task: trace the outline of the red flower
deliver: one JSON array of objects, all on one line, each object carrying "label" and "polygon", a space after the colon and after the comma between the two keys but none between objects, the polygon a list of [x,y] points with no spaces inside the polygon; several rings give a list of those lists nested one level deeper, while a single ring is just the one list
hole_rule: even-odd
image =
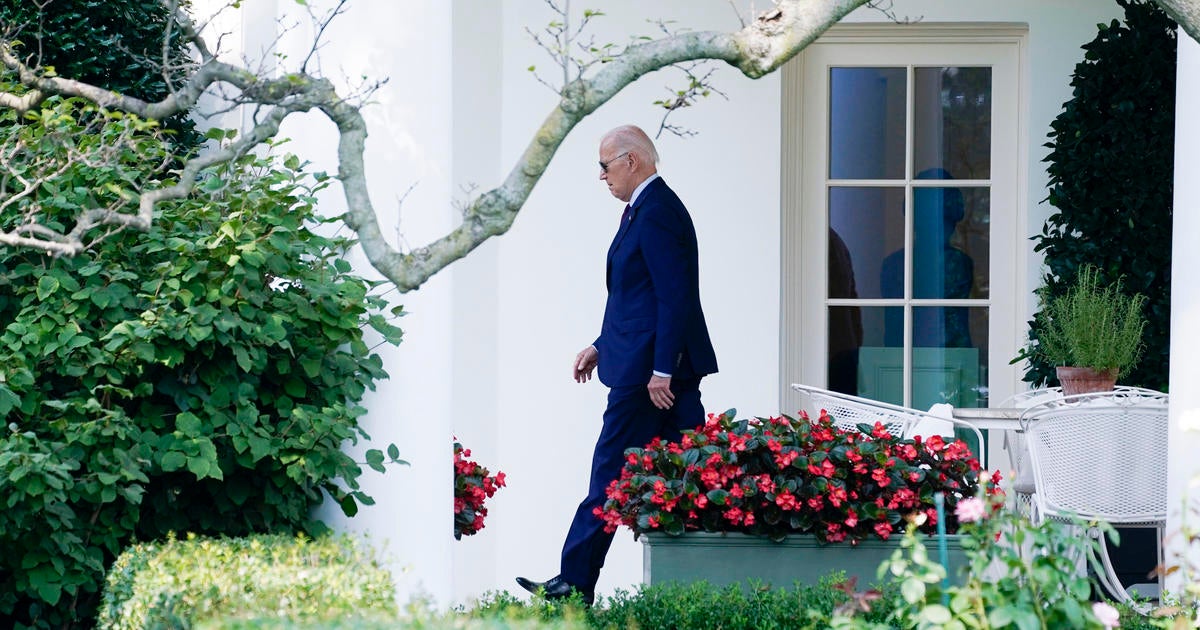
[{"label": "red flower", "polygon": [[498,488],[506,486],[505,473],[499,472],[494,476],[490,476],[488,470],[477,463],[466,458],[470,456],[470,450],[463,447],[455,441],[453,451],[454,458],[453,465],[455,476],[453,505],[454,513],[454,533],[456,538],[476,533],[484,527],[484,519],[489,513],[483,502],[495,494]]},{"label": "red flower", "polygon": [[828,491],[829,503],[835,507],[839,507],[847,500],[848,496],[844,487],[831,484]]},{"label": "red flower", "polygon": [[830,479],[836,471],[836,469],[832,462],[827,457],[819,465],[809,464],[808,469],[812,474],[822,476]]},{"label": "red flower", "polygon": [[659,442],[631,452],[618,483],[607,488],[605,508],[596,514],[609,532],[619,523],[641,533],[669,522],[685,531],[735,531],[772,536],[809,532],[828,542],[846,541],[853,544],[866,536],[888,538],[897,531],[890,520],[897,511],[921,513],[925,518],[919,529],[931,533],[937,522],[925,514],[933,509],[932,494],[942,491],[951,510],[962,497],[977,496],[980,483],[988,495],[1000,490],[976,472],[978,465],[962,442],[934,436],[924,440],[893,436],[879,421],[870,433],[838,429],[824,412],[817,420],[784,418],[739,421],[730,413],[710,416],[705,426],[687,432],[676,442]]},{"label": "red flower", "polygon": [[887,486],[892,482],[885,469],[881,468],[876,468],[871,473],[871,477],[879,486],[883,487]]}]

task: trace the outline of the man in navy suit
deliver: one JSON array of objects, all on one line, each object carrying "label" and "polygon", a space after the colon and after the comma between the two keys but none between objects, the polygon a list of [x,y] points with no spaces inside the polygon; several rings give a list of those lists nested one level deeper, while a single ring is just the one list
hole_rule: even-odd
[{"label": "man in navy suit", "polygon": [[607,255],[607,300],[599,337],[575,356],[573,378],[582,384],[590,380],[594,369],[610,391],[602,429],[594,451],[588,495],[578,507],[563,547],[560,574],[544,583],[517,577],[518,585],[533,592],[541,591],[547,598],[566,598],[574,588],[590,604],[613,534],[604,532],[604,524],[594,511],[605,503],[608,483],[620,476],[626,448],[644,446],[655,437],[678,441],[682,431],[703,424],[705,416],[698,387],[702,376],[717,372],[717,364],[699,299],[697,241],[693,223],[682,202],[657,173],[658,155],[650,138],[636,126],[621,126],[607,133],[600,142],[600,179],[606,182],[612,195],[628,204]]}]

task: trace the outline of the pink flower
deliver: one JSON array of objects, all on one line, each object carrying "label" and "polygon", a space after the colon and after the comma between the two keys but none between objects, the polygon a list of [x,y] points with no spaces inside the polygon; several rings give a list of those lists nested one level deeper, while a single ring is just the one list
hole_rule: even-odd
[{"label": "pink flower", "polygon": [[1094,602],[1092,606],[1092,612],[1100,623],[1107,629],[1115,628],[1119,627],[1119,614],[1117,610],[1106,602]]},{"label": "pink flower", "polygon": [[960,522],[969,523],[978,521],[984,518],[986,513],[986,507],[982,499],[975,497],[969,497],[961,500],[955,507],[955,514]]}]

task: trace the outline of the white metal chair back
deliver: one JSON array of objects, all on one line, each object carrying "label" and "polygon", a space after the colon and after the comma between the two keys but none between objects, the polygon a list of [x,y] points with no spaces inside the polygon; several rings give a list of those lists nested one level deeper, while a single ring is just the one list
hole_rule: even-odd
[{"label": "white metal chair back", "polygon": [[[861,423],[873,426],[876,422],[882,423],[889,433],[907,438],[917,435],[918,425],[924,420],[945,423],[972,432],[981,448],[984,443],[982,432],[971,424],[957,419],[938,416],[918,410],[802,384],[793,384],[792,388],[806,396],[810,404],[805,408],[813,418],[823,409],[831,416],[836,427],[848,430],[858,430]],[[986,470],[986,453],[980,453],[980,463]]]},{"label": "white metal chair back", "polygon": [[1143,523],[1166,519],[1167,396],[1161,395],[1106,393],[1071,396],[1029,408],[1022,416],[1033,470],[1039,512],[1046,516],[1075,514],[1084,518],[1093,518],[1115,523]]},{"label": "white metal chair back", "polygon": [[905,435],[919,420],[918,411],[872,400],[811,386],[795,384],[792,388],[806,395],[809,401],[806,409],[813,418],[823,409],[833,418],[835,426],[849,430],[857,430],[859,424],[873,425],[880,421],[892,435]]},{"label": "white metal chair back", "polygon": [[[999,408],[1014,408],[1023,410],[1020,420],[1022,428],[1027,427],[1032,418],[1049,409],[1085,402],[1106,399],[1116,404],[1136,403],[1144,399],[1164,399],[1167,395],[1159,391],[1139,387],[1118,385],[1110,392],[1064,397],[1060,387],[1040,388],[1014,394],[998,404]],[[1015,474],[1012,484],[1016,506],[1023,512],[1037,520],[1037,506],[1034,500],[1035,485],[1024,431],[1005,431],[1005,445],[1011,466]]]},{"label": "white metal chair back", "polygon": [[[1107,393],[1066,397],[1032,407],[1022,416],[1033,472],[1035,490],[1033,497],[1037,519],[1074,516],[1117,524],[1156,527],[1159,543],[1159,564],[1163,563],[1161,540],[1167,514],[1167,463],[1168,397],[1164,394],[1137,392]],[[1087,554],[1100,561],[1104,570],[1098,574],[1101,585],[1120,601],[1129,602],[1139,611],[1146,607],[1134,603],[1117,575],[1099,529],[1089,526],[1087,534],[1098,541],[1098,559],[1090,547]]]},{"label": "white metal chair back", "polygon": [[[1046,387],[1016,393],[1006,398],[993,406],[999,408],[1010,408],[1025,409],[1041,403],[1052,402],[1063,398],[1061,387]],[[1117,385],[1112,392],[1106,392],[1105,395],[1132,395],[1155,396],[1166,396],[1163,392],[1142,387]]]}]

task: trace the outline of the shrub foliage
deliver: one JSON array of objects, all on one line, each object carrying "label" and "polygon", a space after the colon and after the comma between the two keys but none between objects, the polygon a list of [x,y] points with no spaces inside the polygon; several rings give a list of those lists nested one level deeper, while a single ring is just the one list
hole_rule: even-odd
[{"label": "shrub foliage", "polygon": [[[1144,356],[1125,382],[1165,390],[1168,380],[1170,305],[1170,253],[1172,213],[1176,39],[1175,23],[1149,0],[1117,0],[1125,9],[1125,21],[1102,25],[1095,40],[1083,46],[1085,57],[1076,67],[1072,82],[1073,96],[1051,126],[1048,145],[1049,202],[1054,208],[1040,235],[1034,236],[1037,251],[1043,252],[1049,271],[1043,280],[1048,300],[1065,294],[1081,267],[1089,263],[1098,267],[1101,285],[1123,279],[1126,292],[1147,295]],[[1032,356],[1024,380],[1037,384],[1055,383],[1054,366],[1042,356]],[[1043,323],[1036,318],[1030,324],[1030,341],[1043,337]]]},{"label": "shrub foliage", "polygon": [[107,580],[97,627],[103,630],[137,630],[143,628],[189,628],[210,620],[235,619],[259,616],[268,611],[273,621],[305,622],[372,617],[394,619],[397,612],[391,575],[349,537],[322,537],[315,539],[277,535],[258,535],[244,538],[210,539],[191,536],[186,540],[134,545],[116,560]]},{"label": "shrub foliage", "polygon": [[[393,343],[401,338],[371,283],[352,274],[344,256],[352,241],[328,235],[314,209],[315,195],[330,179],[303,175],[299,160],[246,156],[203,184],[208,196],[164,205],[151,233],[114,233],[84,256],[57,258],[27,250],[0,250],[0,544],[0,623],[62,627],[92,617],[105,567],[131,540],[160,538],[170,530],[233,535],[270,531],[322,531],[309,514],[327,491],[350,515],[371,499],[357,491],[360,466],[339,447],[362,436],[360,398],[385,374],[363,335],[369,327]],[[118,162],[93,168],[81,163],[38,192],[42,206],[59,206],[65,214],[93,202],[98,189],[120,188],[123,169],[137,166]],[[44,124],[76,125],[79,112],[71,102],[54,101],[43,112]],[[103,135],[139,121],[118,116],[94,133]],[[1,133],[34,133],[37,126],[0,125]],[[368,461],[376,468],[383,457],[377,451]]]},{"label": "shrub foliage", "polygon": [[[165,77],[169,77],[178,84],[192,69],[187,49],[178,29],[167,29],[171,15],[166,3],[156,0],[73,0],[48,2],[18,1],[0,2],[0,31],[19,42],[19,51],[27,63],[51,69],[59,76],[72,78],[149,101],[157,101],[166,97],[170,90]],[[203,139],[194,129],[195,124],[187,115],[178,115],[164,122],[167,128],[177,133],[173,142],[182,148],[193,146]],[[168,56],[166,72],[163,65],[164,35],[169,37],[165,51]]]},{"label": "shrub foliage", "polygon": [[1042,336],[1036,351],[1055,365],[1092,368],[1098,371],[1117,370],[1118,376],[1128,373],[1140,357],[1145,320],[1141,312],[1146,298],[1140,294],[1124,294],[1121,281],[1102,287],[1098,284],[1098,272],[1094,266],[1087,264],[1080,268],[1077,280],[1065,293],[1044,306],[1039,314]]}]

